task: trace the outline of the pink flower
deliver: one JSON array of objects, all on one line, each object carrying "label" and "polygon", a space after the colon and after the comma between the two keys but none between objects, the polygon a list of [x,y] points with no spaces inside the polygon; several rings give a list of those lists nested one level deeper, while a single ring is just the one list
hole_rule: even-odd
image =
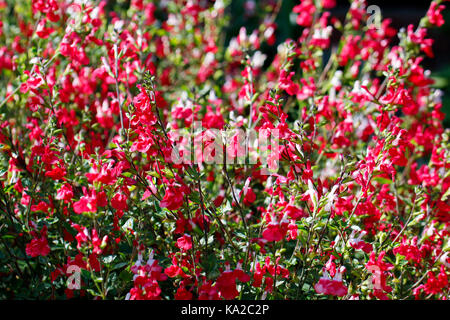
[{"label": "pink flower", "polygon": [[316,10],[316,8],[313,1],[311,0],[301,0],[301,3],[293,8],[293,12],[298,14],[296,21],[298,25],[305,27],[309,27],[311,26],[313,17]]},{"label": "pink flower", "polygon": [[300,87],[298,83],[295,83],[291,80],[295,73],[291,71],[288,75],[285,70],[281,70],[279,82],[280,89],[282,89],[286,91],[289,95],[296,95],[299,91]]},{"label": "pink flower", "polygon": [[362,250],[367,253],[369,253],[373,250],[373,246],[369,243],[367,243],[362,240],[361,240],[364,235],[368,233],[366,231],[362,231],[357,238],[354,237],[356,232],[356,230],[353,230],[350,236],[349,243],[349,245],[353,248],[358,250]]},{"label": "pink flower", "polygon": [[73,206],[75,213],[80,214],[85,213],[89,213],[89,212],[93,213],[97,211],[96,201],[95,198],[84,196],[78,201],[73,204]]},{"label": "pink flower", "polygon": [[323,275],[320,279],[314,286],[317,293],[328,295],[338,296],[342,297],[346,295],[348,291],[347,287],[343,284],[342,279],[342,273],[346,270],[342,266],[333,278],[330,278],[326,270],[323,271]]},{"label": "pink flower", "polygon": [[177,243],[177,247],[181,249],[182,250],[187,251],[191,249],[192,247],[192,241],[191,236],[187,235],[183,235],[182,237],[178,238]]},{"label": "pink flower", "polygon": [[[27,70],[23,71],[28,77],[27,81],[21,84],[20,88],[20,92],[23,93],[27,93],[28,91],[32,91],[33,93],[38,94],[38,93],[37,89],[43,84],[42,77],[38,75],[37,76],[31,75],[31,73]],[[39,74],[38,70],[36,73]]]},{"label": "pink flower", "polygon": [[93,213],[97,211],[98,206],[102,207],[107,205],[107,201],[105,192],[103,191],[102,191],[98,193],[97,194],[95,190],[92,190],[89,194],[84,196],[78,201],[73,204],[73,206],[75,213],[79,214],[86,213]]},{"label": "pink flower", "polygon": [[126,296],[126,300],[160,300],[161,289],[159,285],[158,281],[163,281],[167,279],[167,275],[162,272],[164,270],[158,264],[157,260],[153,259],[154,254],[153,251],[149,254],[149,257],[146,264],[142,266],[142,256],[140,252],[138,255],[138,261],[136,261],[135,265],[131,267],[131,271],[135,274],[134,279],[134,286]]},{"label": "pink flower", "polygon": [[49,28],[45,27],[47,19],[42,19],[38,24],[36,29],[36,33],[40,38],[44,39],[48,38],[50,34],[54,32],[56,30],[53,28]]},{"label": "pink flower", "polygon": [[391,264],[382,261],[385,255],[385,251],[381,251],[377,258],[375,252],[371,253],[369,260],[365,267],[369,271],[373,274],[372,279],[372,283],[374,286],[373,295],[379,299],[386,300],[388,298],[385,292],[388,293],[392,291],[392,287],[386,285],[386,276],[390,273],[386,272],[390,270],[395,267]]},{"label": "pink flower", "polygon": [[445,22],[441,13],[442,11],[445,7],[444,5],[440,5],[438,6],[436,2],[432,2],[429,9],[427,13],[427,17],[428,17],[430,23],[439,27],[443,25]]},{"label": "pink flower", "polygon": [[73,197],[73,192],[72,187],[69,183],[65,183],[58,191],[56,197],[54,197],[58,200],[63,200],[66,202],[70,201]]},{"label": "pink flower", "polygon": [[287,227],[281,226],[277,221],[273,221],[268,224],[268,225],[264,230],[262,234],[264,239],[268,241],[273,241],[275,242],[283,240],[283,239],[286,235],[287,231]]},{"label": "pink flower", "polygon": [[307,217],[308,215],[304,210],[293,205],[289,204],[285,207],[284,211],[290,218],[296,220],[303,217]]}]

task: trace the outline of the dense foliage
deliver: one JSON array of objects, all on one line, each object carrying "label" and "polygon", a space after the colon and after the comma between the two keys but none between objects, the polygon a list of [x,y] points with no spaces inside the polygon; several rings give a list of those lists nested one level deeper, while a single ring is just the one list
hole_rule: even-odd
[{"label": "dense foliage", "polygon": [[[449,132],[443,129],[440,94],[421,62],[425,56],[433,57],[433,40],[427,36],[428,29],[443,25],[441,0],[433,1],[419,25],[396,30],[369,9],[363,0],[352,1],[344,22],[331,15],[335,0],[300,0],[293,10],[302,37],[278,42],[275,20],[282,1],[248,1],[244,10],[260,22],[258,30],[242,29],[228,44],[225,34],[233,19],[228,10],[230,0],[195,0],[110,2],[103,0],[0,0],[0,298],[63,299],[75,297],[118,299],[444,299],[449,296]],[[262,53],[275,46],[276,56]]]}]

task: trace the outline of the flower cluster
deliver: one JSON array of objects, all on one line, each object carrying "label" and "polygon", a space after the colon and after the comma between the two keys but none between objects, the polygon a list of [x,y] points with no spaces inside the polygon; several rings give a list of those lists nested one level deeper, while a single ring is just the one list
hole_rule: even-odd
[{"label": "flower cluster", "polygon": [[[127,6],[103,0],[0,0],[0,298],[181,299],[448,299],[449,291],[450,156],[449,130],[444,129],[441,94],[422,61],[435,55],[428,29],[443,25],[444,0],[434,0],[418,25],[395,30],[388,18],[372,24],[365,0],[353,0],[344,20],[333,17],[334,0],[299,0],[293,9],[299,39],[280,39],[275,20],[282,1],[263,0],[243,9],[260,27],[250,30],[243,27],[228,40],[225,36],[232,19],[227,8],[232,0],[183,0],[165,1],[131,0]],[[74,276],[80,277],[80,287],[67,286]]]}]

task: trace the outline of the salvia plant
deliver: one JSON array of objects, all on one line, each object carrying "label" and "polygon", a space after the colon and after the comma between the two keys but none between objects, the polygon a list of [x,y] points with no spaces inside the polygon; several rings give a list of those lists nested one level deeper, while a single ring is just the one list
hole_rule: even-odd
[{"label": "salvia plant", "polygon": [[126,1],[84,0],[0,0],[0,297],[4,299],[162,299],[447,299],[449,295],[449,131],[442,126],[441,93],[421,63],[425,57],[433,58],[433,42],[428,30],[443,25],[443,1],[433,0],[419,24],[396,29],[364,0],[352,0],[345,18],[332,17],[335,0],[300,0],[292,10],[300,38],[279,40],[275,20],[283,1],[268,0],[252,2],[244,9],[260,25],[252,31],[244,27],[230,40],[226,36],[233,19],[229,0]]}]

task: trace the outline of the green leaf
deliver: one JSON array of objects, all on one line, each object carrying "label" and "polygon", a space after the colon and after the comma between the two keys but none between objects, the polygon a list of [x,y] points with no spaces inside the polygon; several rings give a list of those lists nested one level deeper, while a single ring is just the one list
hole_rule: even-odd
[{"label": "green leaf", "polygon": [[125,266],[129,265],[128,264],[127,262],[122,262],[115,264],[113,268],[111,269],[116,270],[122,268]]},{"label": "green leaf", "polygon": [[374,177],[373,180],[382,184],[391,184],[393,183],[392,180],[381,177]]}]

